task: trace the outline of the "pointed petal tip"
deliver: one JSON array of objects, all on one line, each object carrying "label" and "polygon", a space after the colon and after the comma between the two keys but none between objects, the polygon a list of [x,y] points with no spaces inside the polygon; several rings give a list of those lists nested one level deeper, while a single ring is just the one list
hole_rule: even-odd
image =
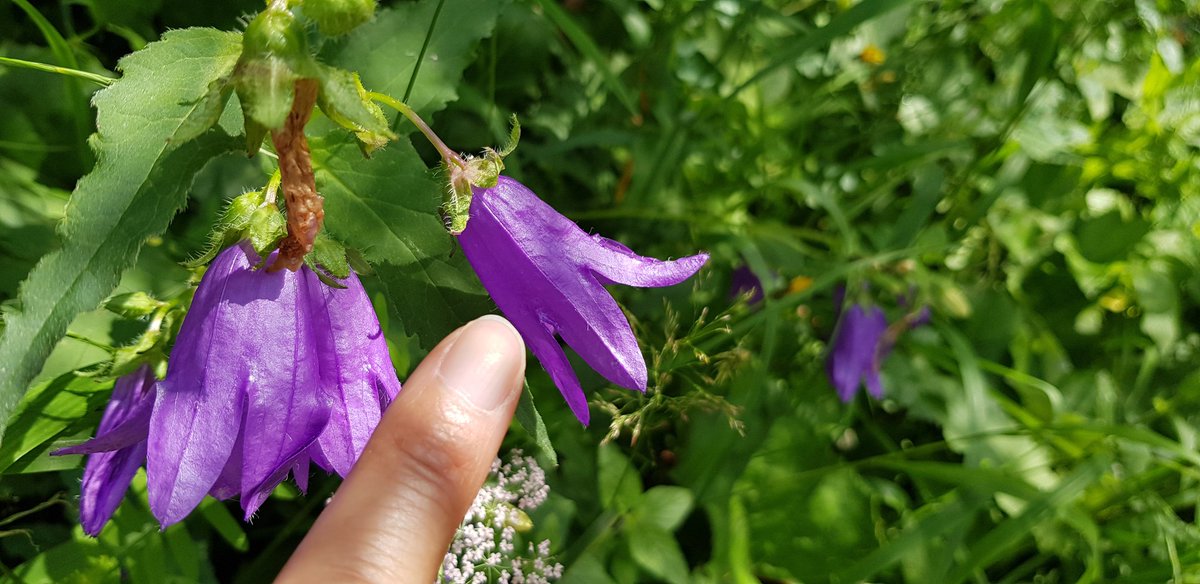
[{"label": "pointed petal tip", "polygon": [[98,516],[80,509],[80,523],[85,535],[93,538],[97,538],[105,525],[111,517],[111,511],[108,515],[102,516]]}]

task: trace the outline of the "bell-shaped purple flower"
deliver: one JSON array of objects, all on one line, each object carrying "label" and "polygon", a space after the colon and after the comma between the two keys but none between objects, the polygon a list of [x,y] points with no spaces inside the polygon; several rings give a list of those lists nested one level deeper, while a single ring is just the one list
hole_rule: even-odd
[{"label": "bell-shaped purple flower", "polygon": [[[888,326],[883,310],[876,305],[867,309],[857,304],[842,314],[834,334],[833,346],[829,353],[827,361],[827,375],[842,400],[847,403],[853,399],[860,383],[865,383],[870,394],[878,399],[884,394],[880,374],[882,364],[904,332],[927,324],[931,318],[930,310],[926,305]],[[844,292],[840,290],[835,294],[836,305],[841,308]]]},{"label": "bell-shaped purple flower", "polygon": [[586,425],[589,419],[588,405],[578,379],[555,335],[559,336],[579,354],[587,364],[616,385],[644,391],[647,385],[647,367],[629,322],[604,286],[616,283],[641,287],[661,287],[680,283],[698,271],[709,258],[703,253],[668,262],[640,256],[616,241],[587,233],[542,201],[532,191],[511,178],[500,176],[494,188],[474,188],[466,229],[458,236],[462,249],[496,304],[522,335],[530,350],[540,361],[579,420]]},{"label": "bell-shaped purple flower", "polygon": [[400,387],[372,306],[352,272],[339,290],[327,286],[306,266],[295,272],[254,269],[260,260],[245,242],[222,251],[211,264],[199,286],[172,350],[166,378],[160,384],[150,424],[147,457],[148,488],[151,510],[165,527],[182,519],[208,494],[224,499],[239,493],[248,519],[287,473],[294,471],[301,486],[306,485],[308,460],[344,476],[361,452],[384,407],[395,397]]},{"label": "bell-shaped purple flower", "polygon": [[747,264],[742,264],[733,271],[731,275],[731,285],[730,296],[735,299],[744,295],[747,295],[747,305],[754,305],[762,301],[764,297],[764,291],[762,282]]},{"label": "bell-shaped purple flower", "polygon": [[870,394],[881,399],[883,392],[880,376],[880,347],[888,327],[885,316],[881,308],[874,306],[867,309],[860,305],[855,304],[842,314],[834,334],[833,345],[827,357],[827,374],[842,401],[848,402],[853,399],[861,383],[865,383]]},{"label": "bell-shaped purple flower", "polygon": [[147,446],[146,442],[155,390],[155,377],[146,364],[118,379],[114,386],[110,400],[102,416],[95,438],[76,446],[56,450],[53,455],[88,454],[81,485],[80,502],[80,520],[85,533],[95,538],[116,510],[137,471],[145,463]]}]

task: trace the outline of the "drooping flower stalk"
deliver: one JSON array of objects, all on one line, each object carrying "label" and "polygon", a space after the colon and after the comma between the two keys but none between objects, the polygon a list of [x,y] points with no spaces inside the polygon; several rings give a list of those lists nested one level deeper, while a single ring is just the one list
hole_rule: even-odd
[{"label": "drooping flower stalk", "polygon": [[270,272],[283,269],[295,271],[303,264],[304,258],[311,250],[324,219],[323,198],[317,193],[309,148],[304,129],[310,117],[318,95],[318,83],[311,79],[301,79],[295,82],[295,95],[291,109],[282,128],[271,133],[272,141],[279,159],[279,168],[282,180],[281,184],[287,207],[288,234],[279,245],[280,255],[269,268]]},{"label": "drooping flower stalk", "polygon": [[445,162],[462,168],[466,168],[466,163],[461,156],[447,146],[413,109],[406,104],[386,94],[375,92],[369,92],[368,95],[370,99],[380,102],[396,110],[413,124],[426,138],[438,152]]}]

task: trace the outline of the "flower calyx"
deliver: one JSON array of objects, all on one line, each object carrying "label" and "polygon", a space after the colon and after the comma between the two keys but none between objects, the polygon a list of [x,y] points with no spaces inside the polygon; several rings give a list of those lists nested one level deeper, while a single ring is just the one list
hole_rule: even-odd
[{"label": "flower calyx", "polygon": [[514,114],[510,119],[511,127],[507,143],[499,150],[486,147],[479,156],[468,156],[442,160],[448,176],[448,186],[443,198],[441,211],[445,228],[453,235],[459,235],[466,229],[474,188],[492,188],[497,185],[500,174],[504,168],[503,159],[516,150],[520,137],[520,123]]},{"label": "flower calyx", "polygon": [[196,268],[207,264],[223,249],[242,240],[248,240],[259,257],[266,257],[286,234],[286,222],[279,208],[275,203],[275,194],[279,184],[277,176],[273,178],[265,189],[245,193],[232,200],[211,234],[209,244],[204,254],[185,263],[189,267]]}]

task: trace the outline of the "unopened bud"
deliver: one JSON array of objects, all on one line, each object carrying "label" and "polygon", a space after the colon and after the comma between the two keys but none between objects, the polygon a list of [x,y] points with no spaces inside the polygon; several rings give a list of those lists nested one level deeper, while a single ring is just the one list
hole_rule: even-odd
[{"label": "unopened bud", "polygon": [[289,61],[307,58],[308,54],[307,40],[304,29],[289,10],[269,8],[256,16],[247,27],[243,37],[243,45],[242,60],[257,58],[274,57]]},{"label": "unopened bud", "polygon": [[338,36],[346,33],[371,19],[374,15],[376,4],[375,0],[305,0],[303,6],[304,14],[317,23],[322,33],[331,36]]}]

